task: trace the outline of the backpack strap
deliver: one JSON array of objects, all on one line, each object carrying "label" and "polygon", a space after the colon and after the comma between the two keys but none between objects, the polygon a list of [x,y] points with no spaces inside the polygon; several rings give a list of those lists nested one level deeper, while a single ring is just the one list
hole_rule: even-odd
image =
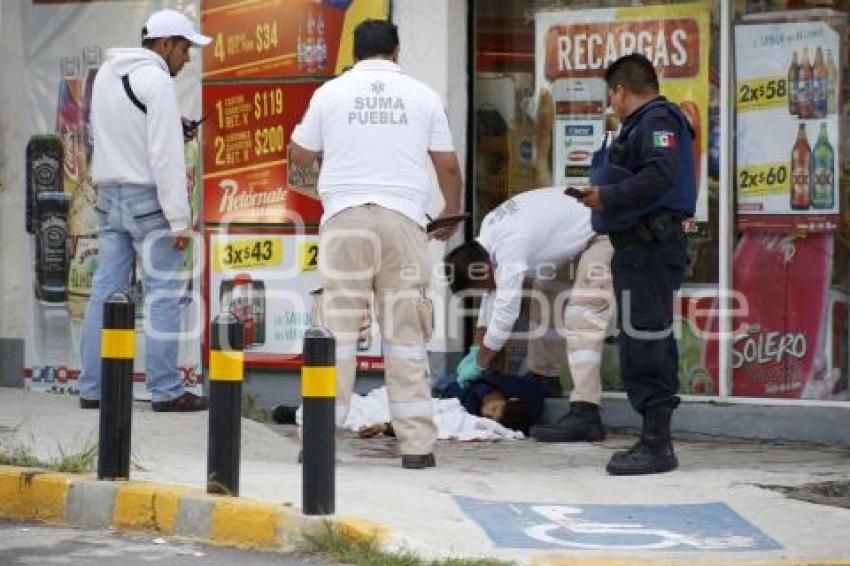
[{"label": "backpack strap", "polygon": [[125,92],[130,100],[142,113],[147,114],[147,108],[137,97],[133,91],[131,87],[128,74],[124,74],[121,78],[123,87]]}]

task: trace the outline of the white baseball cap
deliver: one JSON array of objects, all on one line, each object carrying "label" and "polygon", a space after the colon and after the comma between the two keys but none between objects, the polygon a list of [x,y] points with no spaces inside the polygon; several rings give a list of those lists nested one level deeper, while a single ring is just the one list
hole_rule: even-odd
[{"label": "white baseball cap", "polygon": [[145,24],[143,31],[142,39],[169,37],[177,36],[182,37],[188,40],[193,44],[199,46],[205,46],[211,42],[211,38],[199,33],[195,30],[191,21],[183,14],[177,11],[168,9],[155,12],[151,15]]}]

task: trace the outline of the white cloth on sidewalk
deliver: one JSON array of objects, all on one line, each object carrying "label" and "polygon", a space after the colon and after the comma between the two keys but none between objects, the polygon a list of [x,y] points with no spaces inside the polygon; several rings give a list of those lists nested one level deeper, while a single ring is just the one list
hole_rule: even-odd
[{"label": "white cloth on sidewalk", "polygon": [[[523,433],[509,429],[493,420],[469,414],[456,398],[442,399],[432,399],[435,422],[440,440],[481,441],[519,440],[524,438]],[[348,415],[344,427],[350,431],[357,432],[363,427],[390,422],[389,405],[386,387],[372,389],[367,395],[352,395]],[[302,421],[301,408],[299,408],[296,420],[300,426]]]},{"label": "white cloth on sidewalk", "polygon": [[[435,423],[438,430],[438,439],[466,441],[483,440],[510,440],[525,438],[521,432],[511,430],[492,420],[468,414],[457,398],[443,399],[432,399]],[[344,427],[356,433],[361,427],[390,422],[389,406],[386,387],[372,389],[366,396],[352,395],[348,416]]]}]

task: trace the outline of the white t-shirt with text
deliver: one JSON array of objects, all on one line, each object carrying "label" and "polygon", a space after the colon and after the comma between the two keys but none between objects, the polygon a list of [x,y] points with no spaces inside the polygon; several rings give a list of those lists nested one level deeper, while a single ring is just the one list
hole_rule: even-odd
[{"label": "white t-shirt with text", "polygon": [[431,194],[431,163],[428,151],[442,152],[455,151],[446,115],[440,97],[429,87],[405,74],[397,64],[385,59],[368,59],[359,62],[350,70],[323,85],[314,93],[307,111],[292,135],[292,141],[310,151],[323,152],[323,160],[318,182],[318,190],[324,209],[323,222],[346,208],[371,203],[399,212],[421,225],[426,224],[425,213]]}]

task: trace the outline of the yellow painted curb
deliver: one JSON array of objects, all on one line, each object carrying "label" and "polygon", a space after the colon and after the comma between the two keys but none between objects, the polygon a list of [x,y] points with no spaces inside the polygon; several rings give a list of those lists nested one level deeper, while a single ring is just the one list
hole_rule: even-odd
[{"label": "yellow painted curb", "polygon": [[185,487],[167,486],[159,485],[156,490],[153,503],[154,507],[154,518],[157,530],[169,536],[174,533],[178,517],[181,496],[187,494],[200,492],[196,488]]},{"label": "yellow painted curb", "polygon": [[127,529],[152,529],[167,534],[173,534],[177,520],[180,504],[180,495],[195,492],[192,488],[165,485],[147,482],[128,482],[121,483],[116,491],[114,504],[113,519],[115,527]]},{"label": "yellow painted curb", "polygon": [[282,521],[282,508],[278,505],[228,497],[216,500],[209,523],[209,535],[211,542],[256,548],[264,548],[276,546],[281,543],[281,537],[278,528]]},{"label": "yellow painted curb", "polygon": [[55,523],[64,521],[67,496],[72,478],[69,474],[46,472],[42,470],[5,466],[0,466],[0,516],[20,520],[36,520]]},{"label": "yellow painted curb", "polygon": [[153,501],[156,488],[152,485],[141,483],[128,483],[120,482],[115,493],[113,513],[113,523],[115,527],[126,529],[153,529],[155,526]]},{"label": "yellow painted curb", "polygon": [[331,521],[341,536],[353,541],[361,543],[368,542],[373,542],[382,543],[388,538],[389,534],[387,527],[382,524],[372,521],[349,517],[339,517]]},{"label": "yellow painted curb", "polygon": [[[356,542],[385,542],[389,537],[389,530],[385,525],[371,521],[346,516],[322,518],[306,517],[296,510],[285,505],[231,497],[210,496],[198,488],[141,481],[113,481],[114,489],[111,523],[116,528],[130,530],[154,530],[170,536],[184,527],[179,524],[181,502],[187,494],[213,503],[209,515],[195,520],[207,520],[198,532],[207,532],[205,540],[212,543],[249,548],[278,549],[296,544],[320,526],[324,528],[329,524],[343,537]],[[35,520],[53,523],[65,523],[70,488],[73,483],[99,483],[91,477],[9,466],[0,466],[0,517],[18,520]]]}]

